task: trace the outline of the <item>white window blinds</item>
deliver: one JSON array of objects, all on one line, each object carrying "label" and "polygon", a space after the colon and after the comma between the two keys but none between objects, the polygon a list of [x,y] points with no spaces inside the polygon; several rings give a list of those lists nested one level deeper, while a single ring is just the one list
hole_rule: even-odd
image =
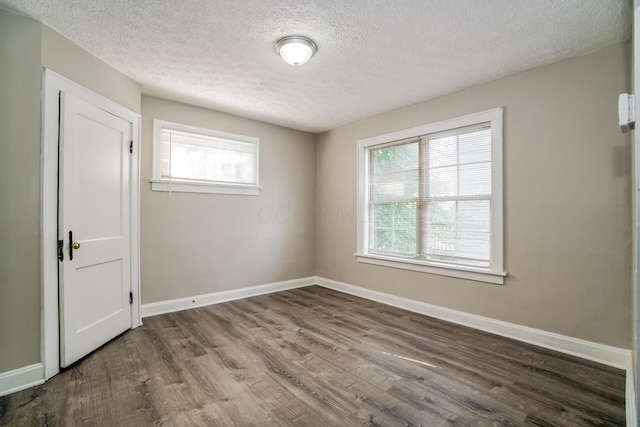
[{"label": "white window blinds", "polygon": [[441,134],[428,135],[422,138],[422,142],[425,146],[425,185],[424,198],[427,209],[421,214],[422,244],[422,256],[426,260],[479,267],[489,267],[491,251],[490,215],[491,203],[491,130],[488,123],[479,127],[465,128]]},{"label": "white window blinds", "polygon": [[419,197],[420,166],[419,155],[419,139],[415,139],[381,147],[369,151],[370,213],[371,220],[370,251],[385,254],[393,254],[401,256],[414,257],[417,253],[417,217]]},{"label": "white window blinds", "polygon": [[191,180],[218,183],[253,185],[257,185],[257,160],[258,150],[257,143],[231,139],[175,129],[164,125],[160,128],[159,143],[159,178],[166,179]]},{"label": "white window blinds", "polygon": [[368,150],[369,192],[368,198],[369,238],[368,252],[448,264],[485,268],[490,267],[491,247],[491,126],[486,123],[373,147]]}]

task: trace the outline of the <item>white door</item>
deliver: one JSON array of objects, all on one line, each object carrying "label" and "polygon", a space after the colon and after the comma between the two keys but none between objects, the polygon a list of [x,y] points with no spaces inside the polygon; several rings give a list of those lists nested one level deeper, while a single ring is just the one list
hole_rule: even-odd
[{"label": "white door", "polygon": [[131,258],[130,235],[131,231],[130,188],[131,160],[130,149],[132,123],[67,93],[61,93],[60,102],[59,171],[59,245],[62,240],[62,260],[59,265],[60,341],[60,365],[66,367],[131,327],[130,280]]}]

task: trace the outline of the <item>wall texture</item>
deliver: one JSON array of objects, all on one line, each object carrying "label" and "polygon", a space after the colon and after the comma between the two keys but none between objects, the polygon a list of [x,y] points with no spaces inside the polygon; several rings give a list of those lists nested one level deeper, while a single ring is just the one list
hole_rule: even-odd
[{"label": "wall texture", "polygon": [[0,373],[35,363],[40,362],[40,211],[40,132],[41,78],[40,63],[41,25],[35,21],[0,10],[0,105],[0,144],[2,151],[0,158],[0,257],[0,326],[0,369]]},{"label": "wall texture", "polygon": [[[317,275],[371,289],[488,317],[622,348],[631,347],[631,272],[630,137],[621,133],[617,125],[617,95],[629,89],[630,51],[626,43],[587,55],[522,73],[446,96],[343,126],[318,137],[317,154]],[[502,286],[356,263],[354,255],[356,248],[356,140],[430,123],[504,105],[505,205],[505,267],[509,275]]]},{"label": "wall texture", "polygon": [[[315,275],[315,141],[313,135],[227,114],[175,102],[142,96],[141,234],[141,255],[142,303],[186,297],[311,276]],[[260,138],[259,176],[261,191],[259,196],[155,192],[151,190],[153,119],[159,119],[232,133]]]},{"label": "wall texture", "polygon": [[141,96],[141,89],[137,83],[58,33],[45,25],[42,25],[42,66],[51,69],[59,74],[80,85],[113,101],[135,112],[140,112]]},{"label": "wall texture", "polygon": [[0,158],[0,255],[0,326],[0,373],[41,362],[41,274],[40,269],[41,177],[41,107],[42,68],[47,67],[80,84],[135,111],[140,111],[141,89],[136,83],[44,25],[30,19],[0,10],[0,113],[0,142],[3,153]]},{"label": "wall texture", "polygon": [[[450,308],[619,347],[631,348],[631,232],[629,136],[621,134],[616,124],[617,94],[629,90],[629,46],[620,45],[347,125],[317,137],[248,119],[149,97],[141,97],[139,85],[42,24],[0,10],[0,142],[3,152],[0,161],[0,326],[0,373],[40,362],[40,179],[41,68],[45,66],[134,111],[143,111],[141,214],[142,300],[146,303],[317,275]],[[508,277],[504,286],[493,285],[356,263],[354,255],[356,234],[356,140],[500,106],[505,106],[505,260]],[[261,196],[241,196],[151,192],[152,118],[168,120],[260,138]]]}]

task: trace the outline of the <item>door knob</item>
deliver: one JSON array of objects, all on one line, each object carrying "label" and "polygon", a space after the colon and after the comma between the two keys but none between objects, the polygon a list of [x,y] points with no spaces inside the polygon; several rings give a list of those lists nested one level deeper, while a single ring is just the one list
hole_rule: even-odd
[{"label": "door knob", "polygon": [[79,242],[73,242],[72,245],[73,249],[75,250],[79,249],[81,245],[80,244]]}]

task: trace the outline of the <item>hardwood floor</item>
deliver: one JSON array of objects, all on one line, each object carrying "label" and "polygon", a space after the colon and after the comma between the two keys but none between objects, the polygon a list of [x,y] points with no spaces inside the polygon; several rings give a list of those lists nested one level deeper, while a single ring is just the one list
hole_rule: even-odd
[{"label": "hardwood floor", "polygon": [[41,386],[0,398],[0,425],[21,426],[59,425],[134,426],[156,425],[177,426],[347,426],[358,425],[385,426],[604,426],[625,425],[625,376],[623,371],[315,286],[143,319],[144,326],[127,332]]}]

